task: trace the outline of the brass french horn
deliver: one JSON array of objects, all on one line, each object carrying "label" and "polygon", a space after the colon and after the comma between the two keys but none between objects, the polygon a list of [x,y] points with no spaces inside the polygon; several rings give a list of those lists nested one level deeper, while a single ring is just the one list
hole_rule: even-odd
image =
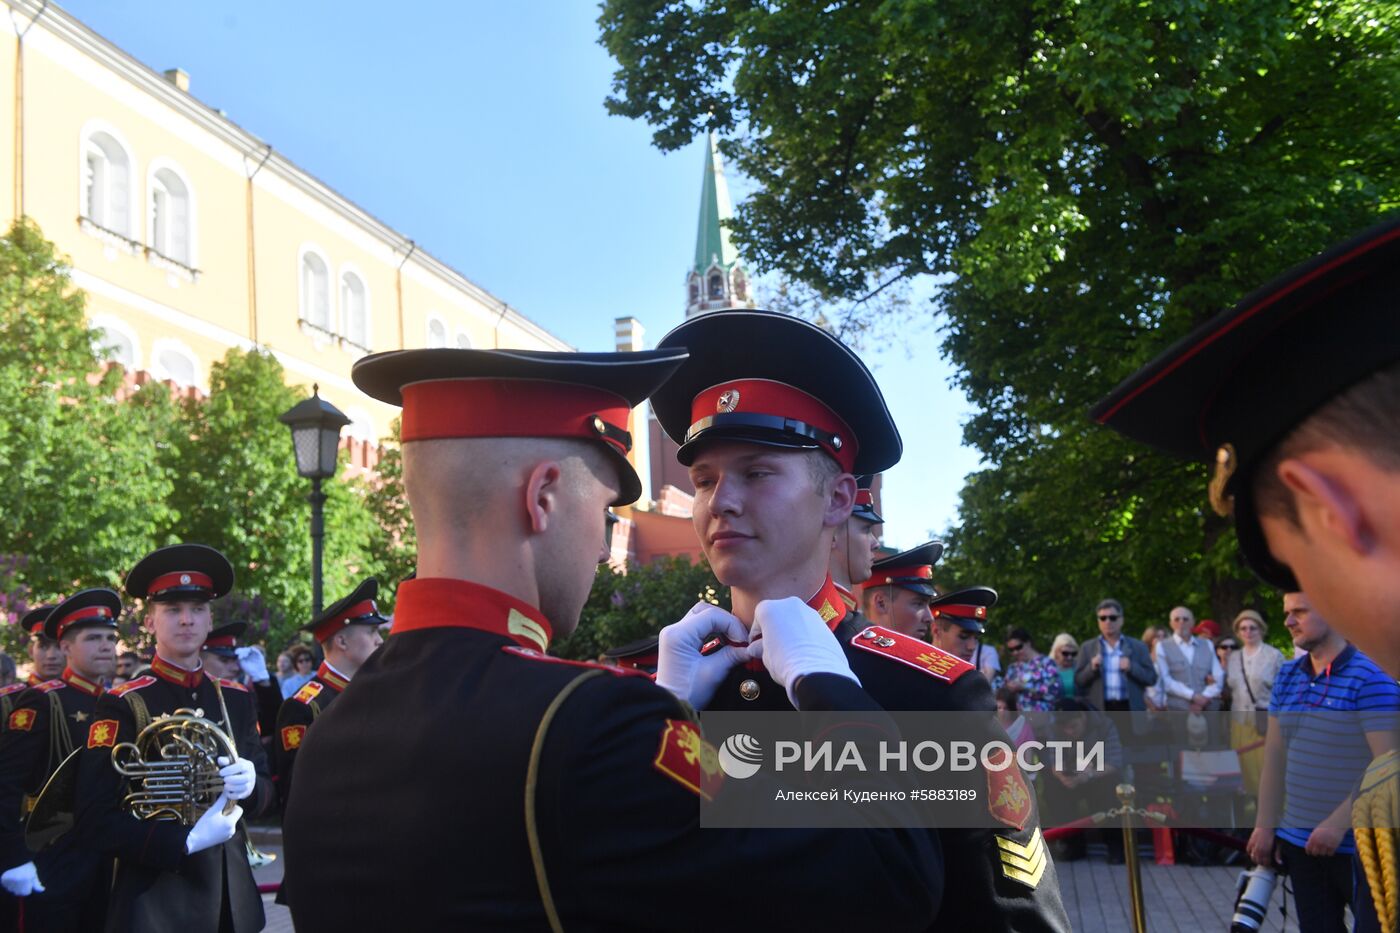
[{"label": "brass french horn", "polygon": [[[113,747],[111,755],[113,767],[130,782],[123,807],[139,819],[176,820],[191,826],[216,800],[223,789],[218,760],[222,756],[231,761],[239,756],[230,736],[219,726],[204,717],[201,709],[178,709],[172,713],[155,717],[138,735],[135,742],[124,742]],[[231,812],[235,804],[229,800],[224,812]]]}]

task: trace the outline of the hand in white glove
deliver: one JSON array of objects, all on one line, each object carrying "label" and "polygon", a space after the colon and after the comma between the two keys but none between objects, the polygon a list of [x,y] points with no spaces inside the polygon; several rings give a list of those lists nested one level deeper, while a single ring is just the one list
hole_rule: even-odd
[{"label": "hand in white glove", "polygon": [[757,606],[750,636],[754,643],[753,655],[761,656],[770,675],[788,691],[789,698],[796,704],[793,687],[803,675],[822,673],[836,674],[860,683],[851,669],[839,642],[818,613],[796,596],[778,600],[763,600]]},{"label": "hand in white glove", "polygon": [[659,638],[656,683],[696,708],[701,708],[709,701],[732,667],[752,656],[747,648],[736,645],[726,645],[708,655],[702,655],[699,650],[712,634],[718,634],[732,642],[747,642],[750,636],[739,619],[715,605],[702,601],[694,606],[683,619],[662,629]]},{"label": "hand in white glove", "polygon": [[269,673],[264,656],[260,648],[253,646],[237,647],[235,651],[242,669],[253,683],[263,683],[269,681]]},{"label": "hand in white glove", "polygon": [[223,812],[227,797],[222,793],[191,828],[187,836],[186,849],[187,854],[192,854],[226,842],[234,836],[239,821],[243,814],[242,808],[236,805],[228,815]]},{"label": "hand in white glove", "polygon": [[256,784],[256,774],[252,762],[247,759],[239,757],[230,762],[226,755],[216,759],[221,768],[219,773],[224,782],[223,794],[230,800],[242,800],[251,794]]},{"label": "hand in white glove", "polygon": [[25,897],[37,892],[42,892],[46,889],[40,882],[35,864],[31,861],[10,869],[0,875],[0,884],[7,892],[17,897]]}]

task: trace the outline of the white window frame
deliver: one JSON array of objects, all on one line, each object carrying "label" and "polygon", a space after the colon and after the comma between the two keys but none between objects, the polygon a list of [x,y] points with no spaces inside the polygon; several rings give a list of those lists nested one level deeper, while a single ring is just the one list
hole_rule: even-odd
[{"label": "white window frame", "polygon": [[[334,268],[324,251],[314,243],[305,243],[298,249],[296,269],[298,296],[298,311],[299,321],[316,332],[329,334],[334,332],[337,319],[337,296],[330,286],[336,281],[333,277]],[[325,275],[326,307],[326,316],[324,324],[315,321],[309,316],[308,296],[306,292],[306,277],[303,272],[305,260],[308,255],[314,256],[322,264]]]},{"label": "white window frame", "polygon": [[451,346],[458,349],[474,349],[474,344],[469,333],[462,329],[458,329],[455,335],[455,339]]},{"label": "white window frame", "polygon": [[[79,203],[78,216],[102,231],[109,231],[129,241],[136,241],[136,203],[138,199],[136,165],[133,148],[121,132],[114,126],[102,120],[92,119],[85,124],[80,133],[80,143],[78,147],[78,190]],[[126,194],[125,217],[120,220],[108,215],[108,210],[104,207],[101,217],[94,217],[89,209],[88,186],[87,181],[89,151],[95,148],[101,150],[111,163],[105,147],[95,137],[100,135],[107,137],[111,144],[120,150],[126,164],[125,180]]]},{"label": "white window frame", "polygon": [[[347,348],[368,351],[372,348],[372,312],[371,297],[367,277],[354,263],[346,262],[341,264],[337,280],[340,309],[339,327],[338,332]],[[363,338],[360,342],[353,339],[349,319],[350,309],[344,299],[346,276],[352,276],[359,282],[363,301],[363,313],[364,319]]]},{"label": "white window frame", "polygon": [[441,315],[434,313],[429,313],[425,326],[425,347],[434,349],[433,336],[433,329],[434,323],[441,328],[442,336],[442,342],[439,346],[445,348],[453,346],[451,335],[452,331],[448,326],[446,321]]},{"label": "white window frame", "polygon": [[[148,165],[146,183],[146,242],[150,249],[160,257],[191,270],[198,268],[197,253],[197,208],[195,191],[187,173],[174,161],[164,157],[157,157]],[[158,181],[157,174],[163,171],[168,172],[185,188],[186,214],[186,255],[183,259],[165,248],[169,244],[157,243],[155,225],[155,200]]]},{"label": "white window frame", "polygon": [[93,329],[107,331],[120,335],[128,341],[132,348],[132,361],[127,371],[133,373],[140,371],[142,357],[140,340],[135,330],[125,322],[114,316],[106,314],[95,314],[90,317],[88,326]]},{"label": "white window frame", "polygon": [[[161,338],[154,341],[151,349],[149,371],[156,380],[161,381],[168,380],[183,388],[193,386],[201,391],[205,391],[200,379],[202,370],[198,357],[189,346],[174,338]],[[194,381],[187,383],[178,378],[166,368],[161,358],[167,352],[183,356],[191,365]]]}]

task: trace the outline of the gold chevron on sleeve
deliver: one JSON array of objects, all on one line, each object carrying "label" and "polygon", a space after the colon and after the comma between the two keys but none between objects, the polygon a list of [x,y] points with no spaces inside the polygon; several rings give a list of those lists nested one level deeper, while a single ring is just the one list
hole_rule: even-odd
[{"label": "gold chevron on sleeve", "polygon": [[1036,888],[1043,875],[1048,859],[1048,854],[1039,827],[1036,827],[1030,840],[1024,845],[1000,835],[995,835],[1004,876],[1011,880],[1021,883],[1032,889]]}]

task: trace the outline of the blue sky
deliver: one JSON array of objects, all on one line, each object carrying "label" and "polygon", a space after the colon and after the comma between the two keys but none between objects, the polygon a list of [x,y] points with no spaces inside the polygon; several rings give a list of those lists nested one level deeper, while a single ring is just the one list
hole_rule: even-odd
[{"label": "blue sky", "polygon": [[[665,156],[652,146],[646,125],[605,113],[612,63],[597,42],[596,6],[578,2],[433,2],[413,4],[224,2],[220,0],[70,0],[60,5],[152,69],[179,67],[191,74],[191,92],[340,192],[580,350],[611,350],[614,317],[631,314],[645,324],[649,345],[683,318],[684,277],[693,249],[704,153],[701,141]],[[885,476],[885,542],[899,548],[913,547],[954,521],[963,475],[977,467],[977,454],[960,446],[960,426],[971,408],[947,383],[953,368],[939,357],[933,319],[904,343],[866,354],[905,439],[905,459]],[[746,186],[731,178],[736,198]]]}]

